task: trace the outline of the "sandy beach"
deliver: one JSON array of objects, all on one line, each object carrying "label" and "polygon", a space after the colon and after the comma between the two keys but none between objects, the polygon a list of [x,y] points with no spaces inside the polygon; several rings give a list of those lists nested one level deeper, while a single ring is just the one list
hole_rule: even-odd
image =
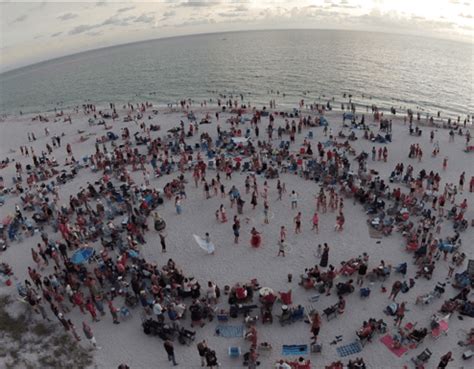
[{"label": "sandy beach", "polygon": [[[278,169],[278,178],[287,188],[278,201],[277,180],[256,174],[259,194],[256,207],[252,210],[251,193],[246,193],[245,182],[248,172],[234,169],[229,180],[224,170],[218,172],[226,193],[222,197],[219,186],[217,197],[212,189],[207,200],[201,182],[195,187],[193,173],[199,151],[204,163],[209,164],[199,136],[206,132],[215,143],[219,130],[230,132],[231,124],[227,121],[238,116],[210,103],[204,107],[194,104],[186,111],[179,107],[172,111],[167,107],[147,107],[141,119],[133,119],[137,112],[117,105],[115,120],[104,118],[107,128],[97,124],[102,118],[93,119],[93,113],[66,111],[62,118],[46,112],[49,122],[32,121],[35,115],[9,116],[0,123],[0,160],[11,160],[0,172],[5,188],[14,188],[15,162],[23,165],[23,186],[26,192],[26,164],[33,165],[31,147],[38,157],[44,150],[47,157],[56,159],[58,172],[72,168],[64,165],[69,156],[65,145],[70,144],[73,156],[79,163],[96,152],[96,140],[111,131],[117,135],[116,146],[124,145],[122,135],[124,127],[130,131],[130,149],[145,154],[145,165],[150,177],[126,165],[135,186],[162,191],[169,182],[184,175],[185,197],[181,199],[181,214],[176,214],[175,195],[170,199],[162,195],[163,201],[146,219],[149,230],[144,232],[145,244],[137,243],[139,257],[162,268],[171,258],[186,277],[194,277],[201,285],[201,297],[205,297],[209,280],[220,286],[221,294],[214,311],[229,310],[228,296],[224,294],[224,286],[249,283],[256,278],[260,287],[270,287],[276,294],[291,291],[293,308],[301,304],[307,312],[317,310],[321,316],[321,327],[317,341],[322,347],[321,352],[311,353],[311,326],[304,319],[282,326],[278,320],[282,304],[278,299],[273,305],[273,324],[262,324],[258,289],[251,303],[258,305],[249,315],[259,317],[255,327],[258,332],[258,343],[269,342],[273,349],[259,351],[259,368],[273,368],[280,359],[295,361],[301,356],[311,362],[311,368],[323,368],[338,360],[346,364],[357,357],[363,358],[367,368],[415,368],[411,359],[427,348],[433,353],[425,368],[435,368],[442,355],[452,350],[452,359],[447,368],[472,368],[472,361],[463,361],[462,353],[473,348],[459,346],[473,326],[472,317],[454,312],[446,320],[450,330],[436,339],[432,337],[430,323],[445,301],[462,291],[452,287],[454,276],[447,277],[453,254],[436,259],[432,278],[415,277],[418,267],[414,262],[413,253],[406,250],[407,239],[396,228],[387,236],[369,232],[369,216],[361,203],[340,193],[341,183],[336,181],[335,191],[344,201],[344,225],[341,231],[334,230],[339,210],[319,211],[319,233],[311,228],[321,183],[305,178],[300,164],[296,171]],[[473,193],[468,190],[474,172],[472,162],[474,152],[465,152],[466,138],[456,132],[452,141],[446,128],[430,126],[423,113],[420,122],[414,117],[413,126],[422,130],[421,136],[410,134],[405,112],[385,112],[383,118],[391,121],[391,142],[380,143],[365,139],[363,129],[353,129],[358,139],[336,149],[347,157],[351,172],[357,173],[359,167],[355,158],[362,152],[368,153],[366,172],[385,181],[391,192],[399,186],[404,194],[410,192],[410,185],[388,181],[398,162],[413,166],[414,178],[423,169],[441,175],[438,195],[442,194],[446,184],[451,183],[459,187],[459,177],[465,171],[464,189],[457,192],[454,203],[460,205],[466,198],[468,207],[463,214],[468,226],[460,235],[462,242],[459,251],[465,254],[465,261],[454,269],[454,274],[466,271],[469,259],[474,259]],[[66,300],[71,312],[66,315],[74,323],[83,339],[76,344],[91,348],[81,331],[82,320],[89,324],[101,349],[93,350],[94,364],[90,367],[112,369],[124,362],[134,369],[170,367],[161,338],[143,333],[142,320],[145,313],[140,303],[130,310],[131,316],[114,325],[106,303],[105,314],[97,323]],[[361,298],[356,281],[357,272],[350,277],[337,273],[334,284],[354,279],[355,292],[344,295],[345,310],[331,321],[322,313],[325,309],[338,303],[336,286],[329,297],[314,288],[307,289],[300,285],[300,276],[306,269],[320,264],[317,245],[329,244],[329,263],[339,272],[342,262],[368,254],[368,272],[379,267],[381,259],[393,269],[386,280],[364,278],[363,286],[371,289],[370,297]],[[243,337],[220,337],[215,332],[218,325],[244,327],[244,333],[249,331],[241,314],[227,322],[206,321],[204,326],[191,328],[190,311],[178,324],[196,331],[195,341],[188,346],[174,340],[174,351],[179,368],[200,368],[201,364],[196,344],[204,339],[215,352],[221,368],[242,368],[243,354],[250,350],[251,342]],[[194,151],[182,174],[176,165],[171,174],[154,175],[146,145],[136,145],[135,133],[153,140],[159,137],[173,141],[170,129],[180,127],[181,120],[187,133],[191,122],[188,114],[192,111],[198,123],[209,113],[209,124],[198,124],[199,130],[184,140]],[[319,161],[317,145],[329,141],[342,144],[348,139],[337,136],[343,125],[343,111],[327,111],[323,114],[304,108],[294,117],[280,115],[278,108],[268,110],[274,115],[272,145],[278,147],[281,141],[290,141],[287,134],[278,140],[277,129],[294,120],[297,125],[301,117],[324,117],[329,126],[302,127],[289,147],[290,153],[299,153],[310,144],[315,158]],[[379,340],[397,332],[393,317],[383,311],[392,302],[389,297],[393,282],[414,280],[414,287],[396,297],[396,303],[406,302],[406,312],[401,326],[411,323],[428,328],[429,334],[418,347],[410,347],[399,357]],[[10,265],[14,274],[11,286],[2,285],[0,292],[17,300],[16,283],[29,279],[27,267],[36,267],[30,252],[42,241],[39,229],[32,236],[21,230],[21,239],[7,240],[8,247],[0,255],[0,260]],[[88,166],[79,169],[75,177],[58,186],[57,208],[70,206],[69,198],[102,178],[105,174]],[[386,333],[378,333],[357,352],[342,358],[336,349],[358,341],[356,331],[371,318],[386,322]],[[268,116],[260,116],[258,138],[251,122],[252,109],[244,109],[238,129],[250,132],[249,138],[260,153],[257,142],[267,140]],[[25,210],[18,194],[6,193],[0,211],[0,218],[15,217],[15,206],[19,205],[23,217],[31,220],[33,212]],[[154,230],[153,215],[155,211],[166,221],[166,253],[162,252],[158,232]],[[355,112],[359,123],[363,113],[366,127],[375,134],[385,136],[371,111]],[[444,293],[427,304],[416,304],[417,297],[431,292],[439,282],[446,284]],[[444,239],[455,235],[452,219],[444,219],[437,234],[430,228],[433,238]],[[242,215],[230,202],[228,194],[232,186],[236,187],[245,203]],[[193,234],[204,238],[207,231],[215,247],[215,253],[209,254],[194,241]],[[301,355],[283,356],[282,345],[306,345],[310,351]],[[287,229],[285,258],[278,255],[281,225]],[[43,226],[51,241],[63,240],[61,232],[54,231],[51,222]],[[251,231],[253,227],[261,234],[262,242],[259,248],[251,247]],[[371,151],[388,148],[387,160],[372,160]],[[233,216],[238,215],[240,222],[239,243],[234,243]],[[410,147],[417,143],[423,152],[422,158],[409,158]],[[64,329],[45,302],[46,312],[57,330]],[[103,247],[98,237],[87,244],[99,254]],[[221,203],[225,207],[227,223],[215,218]],[[404,262],[409,266],[406,276],[395,272],[395,267]],[[242,355],[234,358],[228,355],[228,347],[240,347]],[[268,225],[265,221],[263,192],[268,191]],[[43,277],[52,274],[54,263],[50,258],[49,266],[39,271]],[[301,211],[301,233],[295,234],[294,219]],[[124,279],[130,281],[133,260],[128,260]],[[125,305],[124,296],[117,296],[112,303],[119,308]],[[205,175],[209,184],[217,171],[208,167]],[[1,368],[13,361],[7,354],[0,358]],[[118,215],[112,221],[118,229],[126,215]],[[61,138],[61,147],[53,147],[51,138],[56,135]],[[115,263],[119,255],[116,249],[107,251]],[[409,217],[416,227],[421,217],[420,213]],[[170,154],[169,158],[179,164],[182,154]],[[292,209],[292,191],[297,192],[297,207]],[[97,147],[114,152],[109,141]],[[30,150],[29,158],[21,154],[20,145]],[[432,157],[435,142],[439,142],[439,155]],[[343,131],[348,136],[351,131],[349,118]],[[98,264],[94,262],[84,264],[91,272]],[[112,115],[109,106],[95,109]],[[29,308],[27,304],[15,302],[19,310]],[[393,200],[384,198],[386,209],[390,208]],[[159,125],[160,130],[147,132],[151,125]],[[251,161],[244,155],[237,155],[243,163]],[[448,200],[445,209],[445,216],[453,205]],[[182,301],[189,308],[193,299],[186,298]],[[36,140],[28,141],[27,133],[34,133]],[[117,186],[123,183],[113,176],[111,181]],[[17,362],[15,368],[28,367],[25,363]],[[262,155],[261,161],[277,165]],[[103,292],[110,292],[110,285],[106,282]],[[47,154],[46,143],[52,147],[52,154]],[[446,157],[448,167],[443,171],[443,161]],[[71,116],[71,123],[63,121],[65,116]],[[54,195],[50,192],[47,196],[51,204]],[[133,120],[123,122],[129,113]],[[427,202],[424,209],[431,209],[431,202]],[[474,300],[470,291],[466,300]],[[69,257],[76,249],[68,249]],[[87,296],[87,287],[80,287]],[[34,364],[34,355],[27,358]],[[331,143],[326,150],[337,147]],[[431,130],[435,138],[430,142]]]}]

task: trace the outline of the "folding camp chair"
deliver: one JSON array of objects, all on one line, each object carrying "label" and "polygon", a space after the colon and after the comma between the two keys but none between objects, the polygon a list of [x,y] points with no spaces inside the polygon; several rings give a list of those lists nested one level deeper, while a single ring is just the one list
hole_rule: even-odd
[{"label": "folding camp chair", "polygon": [[430,358],[432,354],[432,352],[427,348],[421,353],[415,357],[411,359],[412,361],[415,365],[419,365],[427,362]]},{"label": "folding camp chair", "polygon": [[119,311],[120,317],[122,320],[126,320],[132,317],[130,310],[125,306],[122,306]]},{"label": "folding camp chair", "polygon": [[229,318],[229,313],[224,311],[222,311],[216,314],[218,322],[228,322]]},{"label": "folding camp chair", "polygon": [[228,349],[228,353],[229,357],[233,358],[237,358],[241,355],[241,351],[240,347],[234,347],[230,346]]},{"label": "folding camp chair", "polygon": [[291,305],[292,303],[292,291],[290,290],[287,292],[279,292],[281,302],[285,305]]}]

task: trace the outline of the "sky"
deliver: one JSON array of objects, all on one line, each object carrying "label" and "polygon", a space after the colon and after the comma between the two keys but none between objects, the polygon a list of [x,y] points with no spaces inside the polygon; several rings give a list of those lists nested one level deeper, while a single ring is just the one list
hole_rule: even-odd
[{"label": "sky", "polygon": [[143,40],[191,34],[243,30],[312,28],[319,29],[343,29],[402,33],[457,40],[472,43],[474,34],[473,11],[474,0],[278,0],[221,1],[217,0],[175,1],[171,0],[122,2],[110,0],[92,1],[14,1],[0,0],[0,72],[18,68],[33,63],[87,50]]}]

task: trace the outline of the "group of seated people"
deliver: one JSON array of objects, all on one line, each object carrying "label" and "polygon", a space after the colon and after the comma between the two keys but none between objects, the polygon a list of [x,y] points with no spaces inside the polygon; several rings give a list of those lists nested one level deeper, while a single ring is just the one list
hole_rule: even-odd
[{"label": "group of seated people", "polygon": [[254,292],[252,287],[245,284],[240,285],[238,282],[234,287],[231,288],[229,295],[229,304],[234,304],[239,302],[252,301],[253,297],[253,292]]},{"label": "group of seated people", "polygon": [[302,357],[300,357],[295,361],[291,361],[280,359],[282,360],[277,361],[274,368],[277,369],[310,369],[311,365],[310,360],[307,360]]},{"label": "group of seated people", "polygon": [[374,333],[378,332],[382,333],[386,331],[386,323],[381,319],[378,320],[371,318],[367,321],[364,321],[362,326],[356,333],[357,337],[362,341],[366,341],[371,342],[372,336],[373,338]]},{"label": "group of seated people", "polygon": [[353,360],[349,360],[348,364],[344,365],[341,361],[338,361],[334,362],[327,366],[325,366],[325,369],[365,369],[366,365],[363,359],[364,358],[357,358]]}]

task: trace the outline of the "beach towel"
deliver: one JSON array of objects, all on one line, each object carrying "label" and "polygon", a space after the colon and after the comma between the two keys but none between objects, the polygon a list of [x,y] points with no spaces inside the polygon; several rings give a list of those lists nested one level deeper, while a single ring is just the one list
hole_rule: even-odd
[{"label": "beach towel", "polygon": [[394,342],[393,337],[389,334],[388,334],[380,338],[380,343],[381,342],[393,353],[398,357],[400,357],[405,354],[408,350],[409,349],[403,346],[399,348],[394,348],[393,346]]},{"label": "beach towel", "polygon": [[218,325],[216,329],[216,334],[220,337],[230,338],[239,337],[243,337],[244,333],[244,329],[243,325],[236,326],[228,325]]},{"label": "beach towel", "polygon": [[378,239],[382,239],[383,237],[383,233],[375,229],[369,224],[368,227],[369,235],[371,238]]},{"label": "beach towel", "polygon": [[336,348],[337,352],[340,357],[345,357],[362,351],[362,347],[360,343],[361,342],[355,342]]},{"label": "beach towel", "polygon": [[282,355],[287,356],[297,356],[306,355],[309,353],[309,349],[307,344],[303,344],[299,345],[283,345],[282,348]]},{"label": "beach towel", "polygon": [[443,319],[438,322],[439,324],[438,326],[432,329],[432,336],[434,339],[438,339],[442,334],[447,334],[449,330],[449,325],[447,321]]}]

